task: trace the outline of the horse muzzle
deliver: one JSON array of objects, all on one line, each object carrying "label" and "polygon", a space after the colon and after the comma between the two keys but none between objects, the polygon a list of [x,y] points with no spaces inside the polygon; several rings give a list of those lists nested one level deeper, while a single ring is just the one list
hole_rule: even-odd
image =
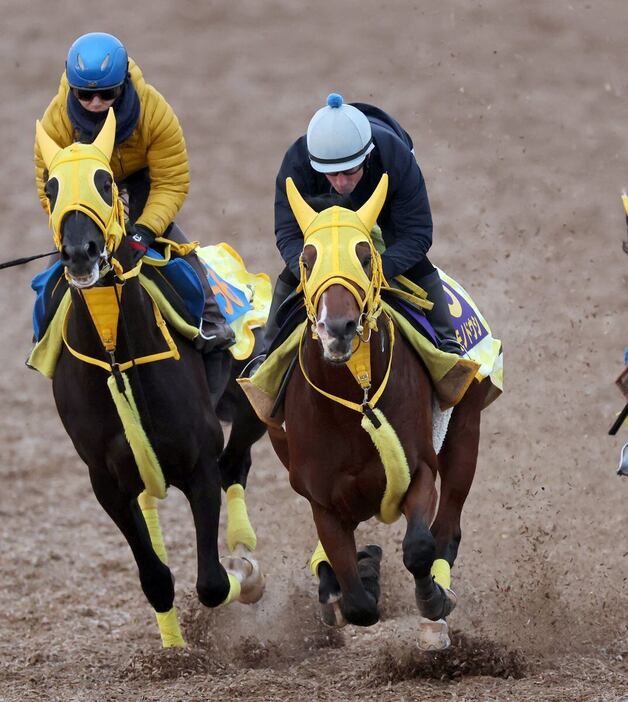
[{"label": "horse muzzle", "polygon": [[352,355],[353,349],[353,341],[357,332],[357,321],[352,318],[337,318],[324,321],[319,321],[316,326],[316,331],[319,339],[322,345],[324,358],[327,362],[340,365],[346,363]]},{"label": "horse muzzle", "polygon": [[108,255],[106,249],[100,252],[92,242],[75,246],[64,244],[61,249],[61,261],[65,268],[68,281],[74,288],[87,288],[96,284],[101,276],[101,264],[107,260]]}]

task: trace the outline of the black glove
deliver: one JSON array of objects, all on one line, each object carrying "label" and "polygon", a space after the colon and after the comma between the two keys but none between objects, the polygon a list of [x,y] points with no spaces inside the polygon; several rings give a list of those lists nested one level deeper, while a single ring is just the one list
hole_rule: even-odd
[{"label": "black glove", "polygon": [[137,264],[141,258],[145,255],[148,249],[153,243],[156,237],[152,231],[146,227],[140,224],[128,225],[126,230],[128,244],[133,256],[133,265]]}]

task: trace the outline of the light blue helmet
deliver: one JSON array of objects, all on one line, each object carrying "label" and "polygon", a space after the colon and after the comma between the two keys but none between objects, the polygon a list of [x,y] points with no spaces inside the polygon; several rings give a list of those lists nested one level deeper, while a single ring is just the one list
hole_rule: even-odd
[{"label": "light blue helmet", "polygon": [[312,169],[322,173],[329,173],[351,169],[361,164],[374,147],[371,126],[366,116],[355,107],[344,103],[342,96],[332,92],[327,99],[327,105],[316,112],[310,121],[307,131],[307,146]]},{"label": "light blue helmet", "polygon": [[91,90],[113,88],[118,86],[125,82],[128,69],[128,54],[122,43],[115,37],[106,33],[94,32],[80,36],[72,45],[69,50],[66,63],[66,74],[70,87]]}]

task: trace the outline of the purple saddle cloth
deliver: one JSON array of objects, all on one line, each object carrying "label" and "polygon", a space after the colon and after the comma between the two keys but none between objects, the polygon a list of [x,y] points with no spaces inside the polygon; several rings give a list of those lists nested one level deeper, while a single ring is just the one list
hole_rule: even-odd
[{"label": "purple saddle cloth", "polygon": [[421,333],[437,347],[437,338],[434,329],[424,314],[420,310],[410,303],[405,301],[393,293],[385,293],[381,298],[394,309],[405,317],[412,325],[416,329]]}]

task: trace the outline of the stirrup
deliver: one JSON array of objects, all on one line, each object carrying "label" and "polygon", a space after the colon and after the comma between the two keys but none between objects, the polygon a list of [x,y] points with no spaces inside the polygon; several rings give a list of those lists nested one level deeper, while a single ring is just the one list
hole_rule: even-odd
[{"label": "stirrup", "polygon": [[258,355],[253,358],[246,364],[241,373],[239,377],[246,378],[251,378],[257,370],[266,359],[268,354],[263,353]]},{"label": "stirrup", "polygon": [[[227,350],[236,343],[235,333],[227,322],[207,322],[207,320],[201,320],[198,328],[199,334],[196,340],[196,344],[197,348],[204,348],[208,351],[215,350]],[[223,330],[224,334],[221,335],[217,332],[209,334],[203,332],[203,324],[209,324],[214,325],[219,330]]]}]

